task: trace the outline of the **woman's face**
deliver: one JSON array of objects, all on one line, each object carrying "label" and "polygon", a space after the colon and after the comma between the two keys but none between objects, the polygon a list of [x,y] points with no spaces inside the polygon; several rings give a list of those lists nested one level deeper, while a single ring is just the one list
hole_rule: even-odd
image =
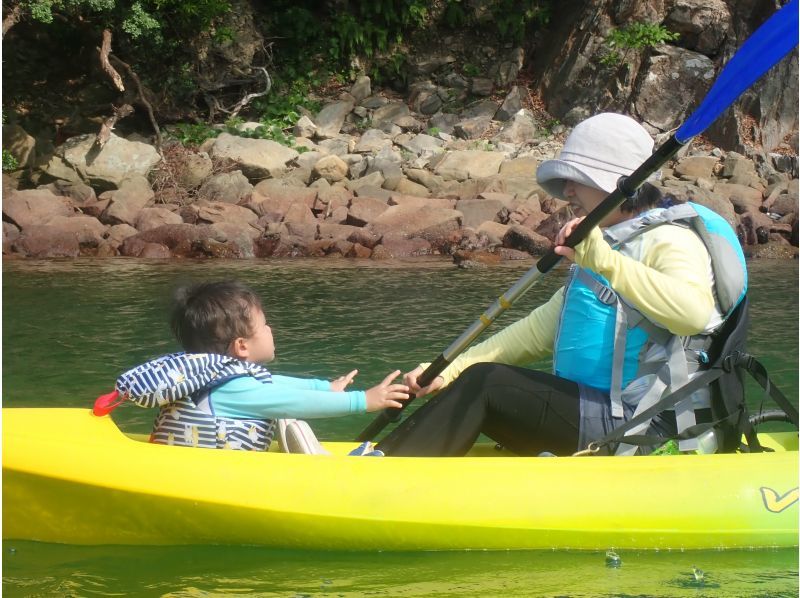
[{"label": "woman's face", "polygon": [[[567,180],[564,187],[564,197],[572,209],[576,217],[583,217],[596,208],[608,194],[606,191],[569,180]],[[609,226],[626,219],[626,217],[617,209],[598,224],[602,227]]]}]

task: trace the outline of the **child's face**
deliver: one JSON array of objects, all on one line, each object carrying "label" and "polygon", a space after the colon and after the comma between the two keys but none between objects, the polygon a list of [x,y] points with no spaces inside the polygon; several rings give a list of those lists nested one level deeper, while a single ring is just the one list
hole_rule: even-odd
[{"label": "child's face", "polygon": [[253,331],[250,337],[234,340],[234,352],[236,356],[247,361],[256,363],[263,362],[269,362],[273,360],[275,356],[275,348],[271,328],[267,323],[263,311],[254,307],[251,311],[251,328]]}]

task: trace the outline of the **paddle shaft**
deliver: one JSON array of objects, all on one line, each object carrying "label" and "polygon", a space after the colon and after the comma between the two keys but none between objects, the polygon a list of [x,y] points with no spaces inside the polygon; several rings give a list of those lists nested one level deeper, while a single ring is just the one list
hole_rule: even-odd
[{"label": "paddle shaft", "polygon": [[[419,386],[425,387],[435,380],[453,360],[467,348],[492,323],[534,285],[541,275],[545,274],[558,264],[561,258],[552,248],[507,291],[492,303],[485,312],[439,355],[422,373],[418,378]],[[677,153],[684,144],[679,141],[673,136],[666,142],[628,177],[621,178],[616,189],[611,193],[579,223],[565,241],[564,246],[575,247],[601,222],[614,211],[629,197],[635,195],[637,189],[655,172]],[[416,397],[412,394],[403,404],[403,408],[389,408],[382,411],[357,437],[357,441],[361,442],[372,439],[383,430],[386,425],[399,419],[402,412]]]}]

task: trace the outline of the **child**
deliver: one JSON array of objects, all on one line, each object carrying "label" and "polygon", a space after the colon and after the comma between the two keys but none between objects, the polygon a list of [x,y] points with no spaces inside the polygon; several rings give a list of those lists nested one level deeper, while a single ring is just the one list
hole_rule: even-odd
[{"label": "child", "polygon": [[[388,375],[382,382],[366,391],[344,391],[358,372],[352,371],[331,381],[272,375],[258,363],[272,361],[276,357],[273,337],[258,296],[244,284],[234,281],[203,283],[178,289],[171,319],[171,329],[187,353],[167,356],[136,368],[139,380],[148,375],[141,368],[158,369],[173,382],[188,385],[193,377],[202,381],[185,392],[154,392],[155,399],[146,406],[161,406],[151,438],[154,443],[246,450],[267,450],[274,434],[274,420],[278,418],[320,418],[375,411],[390,407],[401,407],[400,401],[408,398],[408,387],[390,382],[400,374],[399,370]],[[144,403],[130,396],[137,393],[125,391],[135,402]]]}]

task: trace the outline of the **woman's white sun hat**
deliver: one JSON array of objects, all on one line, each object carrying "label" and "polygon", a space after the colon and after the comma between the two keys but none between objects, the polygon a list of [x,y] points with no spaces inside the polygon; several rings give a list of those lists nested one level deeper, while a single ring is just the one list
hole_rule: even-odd
[{"label": "woman's white sun hat", "polygon": [[549,194],[562,199],[565,182],[569,180],[612,193],[616,188],[618,179],[622,176],[628,176],[652,154],[654,143],[648,132],[631,117],[615,113],[602,113],[578,123],[568,137],[558,158],[541,163],[537,170],[538,183]]}]

